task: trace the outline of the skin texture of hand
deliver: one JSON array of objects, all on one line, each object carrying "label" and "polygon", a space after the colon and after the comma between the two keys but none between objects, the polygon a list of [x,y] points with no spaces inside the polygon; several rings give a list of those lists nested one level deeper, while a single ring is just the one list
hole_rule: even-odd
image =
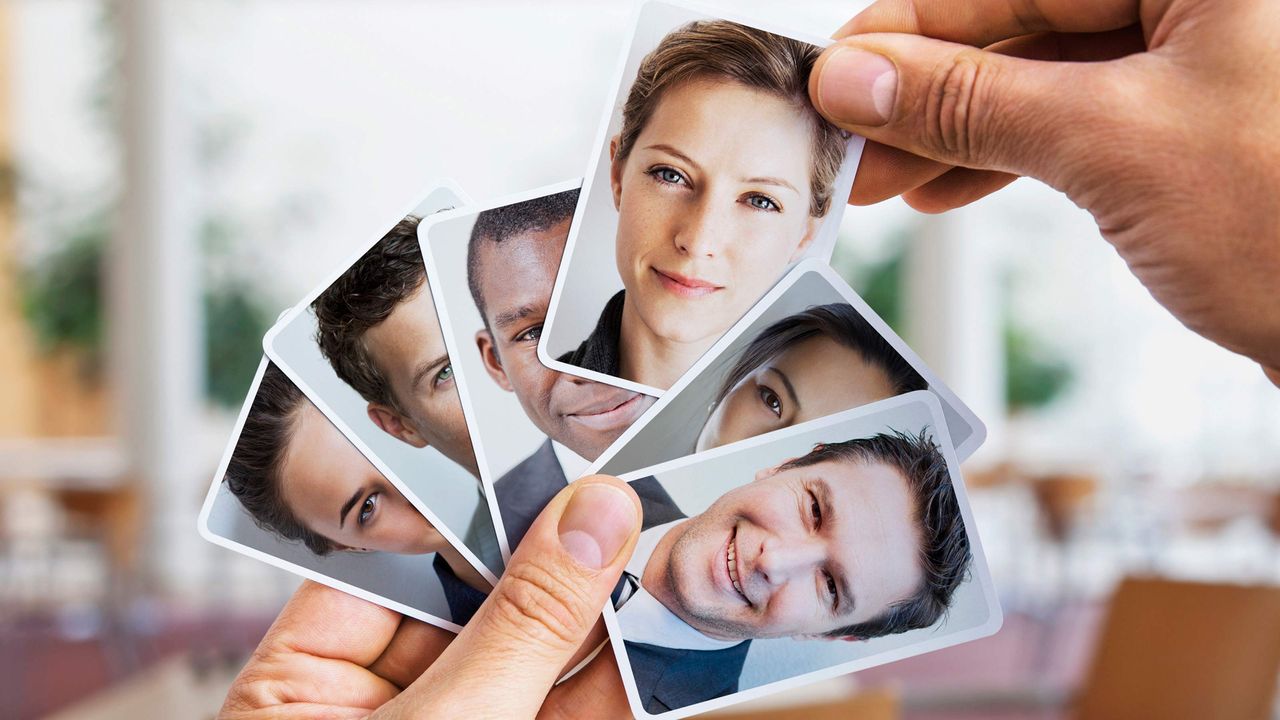
[{"label": "skin texture of hand", "polygon": [[584,641],[598,631],[597,619],[634,548],[640,527],[640,505],[631,488],[616,479],[596,475],[573,483],[554,498],[528,532],[494,591],[458,636],[324,586],[307,581],[290,600],[232,686],[219,717],[228,720],[267,718],[374,718],[379,720],[419,718],[613,718],[630,716],[613,652],[606,646],[584,669],[553,688],[562,668],[574,665]]},{"label": "skin texture of hand", "polygon": [[916,209],[936,213],[967,204],[1001,188],[1020,175],[1039,178],[1091,212],[1103,234],[1155,298],[1190,329],[1261,364],[1270,379],[1280,386],[1280,80],[1280,2],[1261,0],[880,0],[847,23],[817,64],[809,88],[814,104],[833,122],[870,139],[850,201],[864,205],[900,194]]}]

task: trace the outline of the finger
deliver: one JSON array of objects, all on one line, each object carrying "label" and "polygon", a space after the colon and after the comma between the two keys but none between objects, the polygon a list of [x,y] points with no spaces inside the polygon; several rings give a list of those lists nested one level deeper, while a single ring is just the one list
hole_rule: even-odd
[{"label": "finger", "polygon": [[855,34],[878,33],[905,33],[981,47],[1012,37],[1047,31],[1080,33],[1109,31],[1138,23],[1140,0],[970,0],[958,3],[953,0],[879,0],[854,17],[832,36],[838,40]]},{"label": "finger", "polygon": [[439,656],[455,637],[454,633],[405,617],[400,624],[381,656],[368,667],[370,671],[401,688],[406,687],[419,677]]},{"label": "finger", "polygon": [[[997,184],[991,176],[981,173],[947,173],[953,166],[874,142],[868,142],[865,147],[849,200],[853,205],[870,205],[938,182],[937,187],[918,195],[916,202],[939,209],[923,211],[938,212],[973,202],[1009,183]],[[1133,26],[1118,31],[1084,34],[1041,33],[1000,42],[988,47],[989,51],[1014,57],[1050,61],[1090,62],[1114,59],[1143,51],[1146,45],[1139,27]],[[974,188],[965,188],[961,178],[982,179]],[[933,193],[944,193],[936,198]]]},{"label": "finger", "polygon": [[594,625],[633,549],[639,533],[641,512],[637,496],[623,481],[603,476],[592,476],[573,483],[553,498],[529,530],[488,599],[435,664],[396,700],[397,706],[429,708],[431,717],[479,716],[534,717],[555,680]]},{"label": "finger", "polygon": [[849,198],[849,203],[855,205],[871,205],[901,194],[928,182],[947,172],[951,166],[876,142],[866,142]]},{"label": "finger", "polygon": [[1269,368],[1264,366],[1263,369],[1265,376],[1274,384],[1280,389],[1280,368]]},{"label": "finger", "polygon": [[553,688],[537,716],[539,720],[577,720],[581,718],[619,718],[632,717],[613,648],[607,643],[593,661],[575,675]]},{"label": "finger", "polygon": [[933,214],[944,212],[967,205],[1007,186],[1020,176],[996,171],[978,170],[966,168],[955,168],[936,179],[903,194],[904,201],[916,211]]},{"label": "finger", "polygon": [[1125,87],[1123,69],[1107,63],[1057,63],[1026,60],[916,36],[880,34],[855,36],[827,49],[819,59],[810,81],[810,94],[820,112],[837,125],[882,143],[947,164],[1036,176],[1062,189],[1056,180],[1082,174],[1078,164],[1099,161],[1097,140],[1123,116],[1132,116],[1141,106],[1142,87]]},{"label": "finger", "polygon": [[283,609],[264,637],[254,657],[279,653],[295,653],[347,661],[363,667],[373,663],[385,650],[400,624],[400,614],[337,590],[311,581],[305,581]]}]

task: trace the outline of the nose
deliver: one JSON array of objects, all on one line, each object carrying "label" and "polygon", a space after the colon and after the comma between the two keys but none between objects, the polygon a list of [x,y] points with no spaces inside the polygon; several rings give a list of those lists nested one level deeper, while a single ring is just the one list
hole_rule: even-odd
[{"label": "nose", "polygon": [[726,243],[730,241],[731,234],[729,213],[724,210],[725,202],[714,202],[712,195],[708,193],[687,209],[678,226],[674,241],[678,249],[690,256],[714,258],[721,253]]},{"label": "nose", "polygon": [[823,559],[824,553],[822,544],[814,538],[779,538],[775,536],[768,539],[762,544],[761,551],[757,557],[754,570],[770,585],[781,586],[797,576],[808,576]]}]

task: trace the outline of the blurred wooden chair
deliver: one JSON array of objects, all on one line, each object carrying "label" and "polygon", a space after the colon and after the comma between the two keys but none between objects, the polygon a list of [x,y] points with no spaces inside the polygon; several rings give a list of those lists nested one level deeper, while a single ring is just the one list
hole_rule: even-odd
[{"label": "blurred wooden chair", "polygon": [[894,690],[876,688],[859,691],[850,697],[796,704],[791,706],[765,709],[732,709],[710,713],[706,716],[715,720],[898,720],[900,716],[900,700]]},{"label": "blurred wooden chair", "polygon": [[1280,668],[1280,587],[1208,584],[1158,579],[1131,578],[1122,581],[1111,601],[1091,666],[1073,708],[1073,720],[1265,720],[1270,717]]}]

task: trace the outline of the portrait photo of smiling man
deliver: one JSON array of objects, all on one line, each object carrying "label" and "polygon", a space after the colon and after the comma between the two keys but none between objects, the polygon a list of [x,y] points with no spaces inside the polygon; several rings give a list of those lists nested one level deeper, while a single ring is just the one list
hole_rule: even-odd
[{"label": "portrait photo of smiling man", "polygon": [[[642,706],[655,715],[860,657],[915,630],[933,634],[945,626],[958,591],[969,583],[974,552],[946,457],[929,426],[895,424],[852,435],[835,425],[797,455],[764,463],[768,447],[710,458],[670,472],[659,469],[653,476],[663,497],[655,499],[652,486],[646,492],[644,529],[624,576],[627,587],[615,603],[617,628]],[[746,687],[739,683],[749,656],[759,665]],[[786,640],[756,651],[754,642]],[[656,499],[662,511],[649,514]],[[971,620],[966,609],[960,625]]]}]

